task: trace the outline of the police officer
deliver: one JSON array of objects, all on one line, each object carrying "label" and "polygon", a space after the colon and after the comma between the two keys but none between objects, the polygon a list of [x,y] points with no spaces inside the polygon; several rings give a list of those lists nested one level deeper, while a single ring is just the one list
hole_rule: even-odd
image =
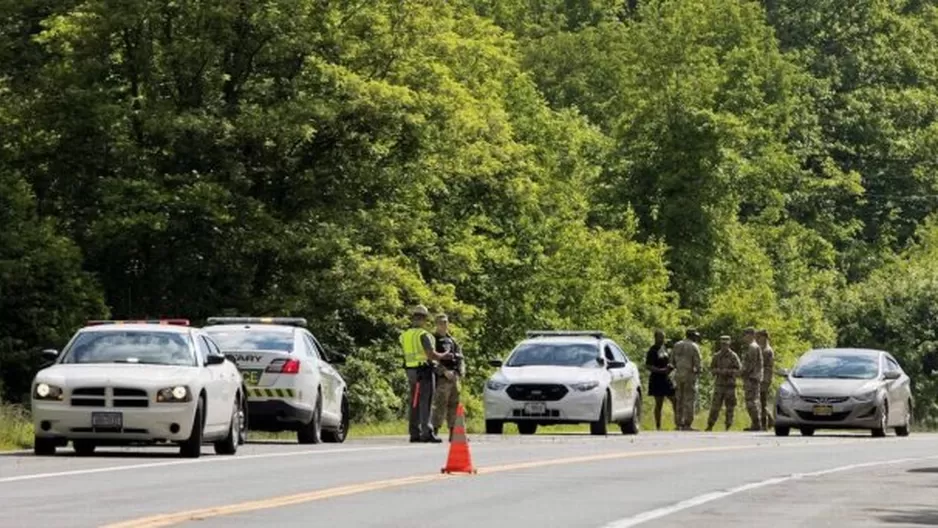
[{"label": "police officer", "polygon": [[761,426],[763,430],[767,430],[774,425],[770,398],[772,379],[775,361],[774,350],[771,345],[768,330],[766,329],[760,329],[757,334],[757,344],[762,348],[763,366],[763,377],[760,388]]},{"label": "police officer", "polygon": [[449,321],[446,314],[439,314],[436,318],[436,329],[434,334],[437,353],[443,354],[452,353],[452,359],[440,361],[436,368],[436,388],[434,396],[434,404],[432,420],[434,431],[439,432],[445,415],[448,430],[451,438],[456,416],[457,407],[459,403],[460,391],[460,378],[465,375],[465,368],[461,348],[449,332]]},{"label": "police officer", "polygon": [[701,335],[694,329],[688,329],[685,334],[687,337],[674,345],[671,358],[674,369],[674,374],[676,389],[676,406],[675,419],[678,430],[693,430],[691,426],[693,421],[696,404],[698,378],[701,370],[701,355],[698,343]]},{"label": "police officer", "polygon": [[762,351],[756,341],[755,328],[746,328],[744,332],[744,341],[746,348],[743,354],[742,362],[743,366],[742,373],[746,406],[752,424],[746,431],[760,431],[761,427],[759,394],[763,375],[763,358]]},{"label": "police officer", "polygon": [[403,350],[404,365],[409,385],[409,430],[411,442],[421,442],[440,443],[441,441],[434,433],[430,419],[434,390],[434,362],[453,358],[452,353],[442,354],[435,351],[434,337],[424,328],[429,318],[429,311],[424,305],[418,305],[412,311],[411,327],[401,334],[399,341]]},{"label": "police officer", "polygon": [[708,421],[707,431],[711,431],[719,416],[720,408],[725,404],[726,409],[725,418],[726,430],[731,427],[734,417],[734,411],[737,403],[736,394],[736,379],[742,367],[741,362],[737,354],[730,348],[731,340],[730,336],[720,336],[720,349],[712,358],[710,368],[714,376],[714,387],[710,413]]}]

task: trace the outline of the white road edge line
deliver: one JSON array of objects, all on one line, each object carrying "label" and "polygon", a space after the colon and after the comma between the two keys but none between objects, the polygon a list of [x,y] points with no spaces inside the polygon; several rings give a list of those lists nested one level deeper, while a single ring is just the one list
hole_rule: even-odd
[{"label": "white road edge line", "polygon": [[50,473],[31,474],[0,478],[0,484],[49,478],[54,478],[81,475],[114,472],[163,467],[221,462],[232,462],[257,459],[275,458],[306,455],[322,455],[371,451],[382,451],[419,448],[421,446],[378,446],[374,447],[348,448],[325,450],[313,450],[295,451],[224,457],[214,457],[189,460],[178,460],[170,461],[84,469]]},{"label": "white road edge line", "polygon": [[928,457],[908,458],[848,465],[812,472],[791,474],[786,476],[776,477],[753,483],[746,484],[726,490],[707,493],[667,506],[651,510],[618,520],[605,525],[601,528],[628,528],[677,513],[698,506],[737,494],[794,480],[822,476],[835,473],[871,467],[901,464],[909,462],[938,459],[938,455]]}]

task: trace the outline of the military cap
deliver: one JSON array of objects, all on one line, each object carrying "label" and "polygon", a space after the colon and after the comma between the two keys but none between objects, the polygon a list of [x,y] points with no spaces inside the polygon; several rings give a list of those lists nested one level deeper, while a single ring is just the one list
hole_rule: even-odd
[{"label": "military cap", "polygon": [[686,336],[689,337],[699,337],[700,333],[694,328],[688,328],[686,331]]},{"label": "military cap", "polygon": [[743,333],[746,335],[756,334],[754,333],[756,332],[755,328],[751,327],[746,327],[748,328],[745,328]]},{"label": "military cap", "polygon": [[438,313],[435,318],[437,322],[447,322],[449,321],[448,316],[444,313]]},{"label": "military cap", "polygon": [[757,331],[757,335],[765,337],[768,337],[769,334],[767,329],[760,329]]},{"label": "military cap", "polygon": [[719,341],[731,341],[731,337],[728,335],[721,335],[719,339],[721,340]]},{"label": "military cap", "polygon": [[411,314],[417,316],[429,316],[429,310],[423,305],[418,305],[412,308]]}]

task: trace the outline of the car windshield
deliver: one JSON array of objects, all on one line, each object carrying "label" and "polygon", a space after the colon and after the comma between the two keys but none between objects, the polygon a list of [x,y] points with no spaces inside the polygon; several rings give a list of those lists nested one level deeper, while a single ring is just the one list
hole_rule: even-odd
[{"label": "car windshield", "polygon": [[796,378],[859,379],[874,379],[879,373],[878,357],[872,355],[824,354],[808,356],[799,363],[792,374]]},{"label": "car windshield", "polygon": [[513,353],[506,364],[507,367],[539,366],[590,367],[599,368],[600,364],[597,360],[599,353],[598,347],[594,344],[580,343],[531,343],[522,345]]},{"label": "car windshield", "polygon": [[205,329],[217,344],[222,351],[275,351],[292,352],[294,341],[293,331],[271,330],[253,328],[251,329]]},{"label": "car windshield", "polygon": [[187,336],[176,332],[136,330],[126,331],[94,331],[81,333],[63,355],[62,364],[118,363],[131,363],[188,366],[195,366],[196,362]]}]

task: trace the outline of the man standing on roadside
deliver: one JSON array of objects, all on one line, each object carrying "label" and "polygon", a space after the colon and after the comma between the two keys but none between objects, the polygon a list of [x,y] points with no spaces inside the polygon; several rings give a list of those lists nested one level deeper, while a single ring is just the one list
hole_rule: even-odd
[{"label": "man standing on roadside", "polygon": [[725,405],[725,422],[727,431],[732,426],[735,407],[737,403],[736,394],[736,379],[742,367],[739,357],[730,347],[731,341],[730,336],[720,336],[720,349],[712,358],[710,368],[714,378],[714,386],[707,431],[711,431],[719,416],[720,408]]},{"label": "man standing on roadside", "polygon": [[701,370],[701,354],[697,342],[700,338],[700,334],[694,329],[687,329],[685,338],[674,345],[672,352],[672,362],[674,367],[676,391],[676,398],[675,421],[678,430],[691,430],[696,406],[697,388],[698,377]]},{"label": "man standing on roadside", "polygon": [[756,341],[755,328],[747,328],[744,332],[744,341],[746,348],[742,357],[743,368],[741,373],[743,380],[746,405],[752,425],[746,431],[761,431],[760,404],[759,396],[763,374],[763,360],[762,351]]},{"label": "man standing on roadside", "polygon": [[774,425],[771,406],[770,395],[775,362],[774,355],[774,351],[770,343],[768,329],[760,329],[757,334],[757,344],[762,348],[763,368],[763,375],[760,388],[761,426],[763,430],[767,430]]},{"label": "man standing on roadside", "polygon": [[432,416],[432,423],[435,433],[439,433],[445,416],[448,430],[451,439],[460,397],[460,378],[465,375],[465,368],[461,348],[449,332],[449,323],[447,314],[439,314],[436,318],[436,329],[434,334],[436,346],[436,352],[444,355],[448,353],[452,354],[452,359],[445,359],[440,361],[436,368],[436,388],[434,398],[434,406]]},{"label": "man standing on roadside", "polygon": [[431,422],[431,411],[435,384],[433,366],[434,362],[452,358],[452,354],[440,354],[435,351],[434,337],[424,329],[429,317],[429,311],[424,305],[418,305],[412,311],[411,327],[401,334],[399,341],[403,350],[403,362],[409,385],[409,430],[411,442],[419,442],[440,443],[441,441],[434,433]]}]

